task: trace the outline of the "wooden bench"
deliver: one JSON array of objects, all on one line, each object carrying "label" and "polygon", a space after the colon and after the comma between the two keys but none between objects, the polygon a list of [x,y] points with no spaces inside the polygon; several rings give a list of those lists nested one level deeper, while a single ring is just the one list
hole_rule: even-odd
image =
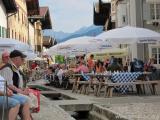
[{"label": "wooden bench", "polygon": [[[91,87],[95,86],[96,84],[96,86],[99,85],[99,82],[94,82],[90,80],[86,81],[79,81],[79,79],[77,80],[75,80],[74,84],[73,82],[72,92],[78,93],[78,90],[80,94],[84,94],[89,95]],[[95,94],[96,89],[94,92]]]},{"label": "wooden bench", "polygon": [[98,89],[97,86],[99,86],[99,82],[98,81],[94,81],[90,80],[88,81],[84,81],[86,82],[81,83],[80,93],[88,95],[90,94],[90,90],[92,90],[95,96],[96,94]]},{"label": "wooden bench", "polygon": [[82,94],[80,93],[84,94],[87,94],[87,86],[89,86],[90,82],[91,81],[79,81],[80,89],[79,93]]},{"label": "wooden bench", "polygon": [[115,87],[126,86],[127,85],[132,86],[136,85],[137,89],[137,91],[140,95],[141,92],[141,94],[145,94],[145,90],[144,85],[151,85],[150,90],[151,90],[151,94],[155,94],[154,95],[157,93],[156,90],[155,84],[156,86],[159,82],[159,80],[146,81],[136,80],[136,82],[131,82],[117,83],[104,83],[105,88],[104,97],[108,96],[106,97],[112,97],[113,93],[114,86]]}]

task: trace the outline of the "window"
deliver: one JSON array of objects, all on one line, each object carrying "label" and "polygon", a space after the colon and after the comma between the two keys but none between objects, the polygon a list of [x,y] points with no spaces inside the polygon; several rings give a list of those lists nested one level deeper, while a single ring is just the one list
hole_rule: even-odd
[{"label": "window", "polygon": [[7,35],[6,35],[9,39],[10,37],[10,28],[8,28],[7,31]]},{"label": "window", "polygon": [[14,38],[14,31],[12,29],[12,38]]},{"label": "window", "polygon": [[7,28],[2,29],[4,30],[3,34],[4,33],[3,37],[5,38],[6,36],[6,32],[7,34],[6,29]]},{"label": "window", "polygon": [[160,3],[158,4],[150,4],[150,16],[152,20],[155,20],[160,19]]},{"label": "window", "polygon": [[1,36],[1,25],[0,27],[0,38]]},{"label": "window", "polygon": [[150,13],[151,19],[155,19],[154,6],[154,4],[151,4],[150,7]]},{"label": "window", "polygon": [[160,48],[152,48],[151,52],[152,56],[152,58],[156,59],[154,60],[154,64],[160,64]]},{"label": "window", "polygon": [[15,33],[15,37],[14,37],[16,40],[16,31]]},{"label": "window", "polygon": [[22,25],[23,23],[23,12],[22,14]]},{"label": "window", "polygon": [[156,7],[156,18],[159,19],[160,19],[160,4],[157,4]]},{"label": "window", "polygon": [[19,15],[20,13],[18,9],[18,21],[20,21],[20,16]]},{"label": "window", "polygon": [[122,17],[122,22],[125,23],[126,23],[126,16],[124,14]]},{"label": "window", "polygon": [[6,37],[5,36],[4,33],[5,35],[5,29],[6,28],[2,27],[2,38]]}]

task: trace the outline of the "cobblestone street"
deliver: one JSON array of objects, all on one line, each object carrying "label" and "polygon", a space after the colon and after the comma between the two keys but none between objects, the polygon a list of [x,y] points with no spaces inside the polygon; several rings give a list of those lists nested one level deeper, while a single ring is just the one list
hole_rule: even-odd
[{"label": "cobblestone street", "polygon": [[[84,108],[83,105],[85,106],[90,105],[99,105],[108,110],[109,111],[113,111],[114,113],[124,117],[125,118],[129,120],[160,120],[160,96],[127,96],[127,95],[122,97],[116,96],[118,97],[115,96],[112,98],[95,97],[91,95],[90,96],[74,93],[71,92],[71,90],[62,90],[50,87],[46,87],[49,88],[51,88],[50,89],[66,95],[72,97],[76,99],[77,100],[51,100],[41,95],[41,109],[39,113],[34,113],[33,116],[35,120],[74,120],[74,118],[73,118],[65,111],[59,106],[70,105],[79,105]],[[44,83],[39,81],[39,84]]]}]

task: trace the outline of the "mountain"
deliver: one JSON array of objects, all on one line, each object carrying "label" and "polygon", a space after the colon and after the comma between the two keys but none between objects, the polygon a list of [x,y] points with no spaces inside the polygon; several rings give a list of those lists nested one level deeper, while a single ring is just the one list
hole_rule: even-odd
[{"label": "mountain", "polygon": [[53,30],[44,30],[43,33],[45,36],[52,36],[52,37],[57,39],[58,41],[65,38],[66,37],[67,37],[72,33],[66,33],[62,31],[56,32]]},{"label": "mountain", "polygon": [[72,38],[83,36],[95,36],[103,32],[103,27],[101,26],[96,26],[92,25],[88,27],[83,27],[73,33],[66,33],[61,31],[57,32],[56,32],[52,30],[46,30],[44,31],[44,35],[48,35],[56,38],[56,39],[58,43],[61,42],[65,41]]}]

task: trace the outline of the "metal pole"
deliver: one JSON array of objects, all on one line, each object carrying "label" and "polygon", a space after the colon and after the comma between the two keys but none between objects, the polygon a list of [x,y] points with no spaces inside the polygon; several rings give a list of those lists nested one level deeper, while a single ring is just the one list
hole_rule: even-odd
[{"label": "metal pole", "polygon": [[7,81],[5,81],[5,85],[6,95],[6,112],[7,118],[6,116],[7,120],[10,119],[8,117],[9,113],[8,108],[9,110],[8,106],[8,102],[7,89]]}]

